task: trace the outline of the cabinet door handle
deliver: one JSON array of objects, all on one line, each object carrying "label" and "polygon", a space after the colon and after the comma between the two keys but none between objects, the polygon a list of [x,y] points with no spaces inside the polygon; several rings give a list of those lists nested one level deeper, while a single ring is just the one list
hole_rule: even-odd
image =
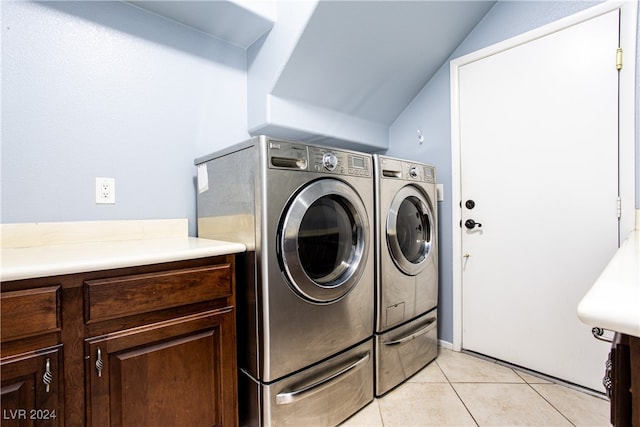
[{"label": "cabinet door handle", "polygon": [[51,363],[49,358],[47,358],[45,364],[45,371],[43,375],[42,380],[45,385],[45,390],[48,394],[50,391],[50,385],[53,379],[53,376],[51,370]]},{"label": "cabinet door handle", "polygon": [[104,368],[104,363],[101,356],[101,350],[99,347],[97,350],[97,359],[95,365],[97,371],[98,377],[101,377],[102,373],[102,369]]},{"label": "cabinet door handle", "polygon": [[613,338],[609,339],[610,338],[603,337],[605,330],[602,328],[598,327],[594,327],[593,329],[592,327],[592,335],[597,339],[606,342],[611,343],[613,342]]}]

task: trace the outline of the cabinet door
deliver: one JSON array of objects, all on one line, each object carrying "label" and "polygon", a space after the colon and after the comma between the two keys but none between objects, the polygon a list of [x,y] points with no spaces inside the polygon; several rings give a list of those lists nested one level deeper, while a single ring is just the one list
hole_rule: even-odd
[{"label": "cabinet door", "polygon": [[89,424],[93,426],[130,426],[134,427],[167,425],[178,426],[205,425],[210,426],[237,426],[237,400],[235,342],[235,322],[232,308],[226,308],[132,329],[105,336],[87,340]]},{"label": "cabinet door", "polygon": [[2,426],[52,426],[63,425],[62,419],[63,411],[60,398],[63,394],[61,389],[62,379],[60,345],[46,350],[4,358],[0,363],[2,380],[0,393],[2,420]]}]

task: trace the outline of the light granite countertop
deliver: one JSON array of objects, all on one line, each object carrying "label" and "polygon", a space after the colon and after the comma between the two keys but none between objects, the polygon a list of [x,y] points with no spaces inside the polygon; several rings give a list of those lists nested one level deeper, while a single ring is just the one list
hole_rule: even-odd
[{"label": "light granite countertop", "polygon": [[625,240],[598,279],[581,301],[577,310],[578,316],[583,323],[593,326],[638,337],[640,337],[640,230],[635,230]]},{"label": "light granite countertop", "polygon": [[1,253],[0,280],[5,281],[51,276],[176,261],[244,252],[247,248],[239,243],[227,242],[191,237],[187,235],[188,226],[185,220],[152,220],[148,221],[122,221],[66,223],[20,224],[2,224],[2,247]]}]

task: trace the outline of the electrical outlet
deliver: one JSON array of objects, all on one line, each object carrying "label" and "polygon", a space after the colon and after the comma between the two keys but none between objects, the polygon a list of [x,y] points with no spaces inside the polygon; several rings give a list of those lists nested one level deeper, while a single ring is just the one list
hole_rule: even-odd
[{"label": "electrical outlet", "polygon": [[96,204],[115,204],[115,178],[96,177]]}]

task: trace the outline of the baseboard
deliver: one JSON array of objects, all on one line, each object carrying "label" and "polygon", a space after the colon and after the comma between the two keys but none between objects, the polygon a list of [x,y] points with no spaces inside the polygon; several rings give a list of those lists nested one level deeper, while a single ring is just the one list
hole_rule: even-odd
[{"label": "baseboard", "polygon": [[453,344],[449,342],[442,340],[438,340],[438,346],[441,348],[449,350],[453,350]]}]

